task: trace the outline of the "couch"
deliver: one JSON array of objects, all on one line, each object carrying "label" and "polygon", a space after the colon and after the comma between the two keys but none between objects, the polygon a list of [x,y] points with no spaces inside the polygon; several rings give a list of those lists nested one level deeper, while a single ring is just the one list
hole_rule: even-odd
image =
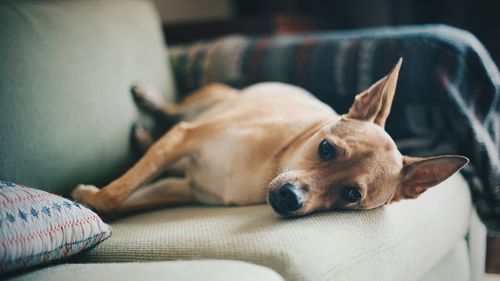
[{"label": "couch", "polygon": [[[340,112],[344,112],[358,91],[380,77],[400,54],[405,58],[393,112],[387,127],[405,153],[430,154],[438,152],[460,152],[452,139],[443,139],[443,132],[450,129],[443,116],[448,107],[442,100],[442,89],[435,86],[434,66],[450,57],[460,59],[461,53],[446,45],[449,39],[482,51],[482,46],[467,32],[444,26],[433,26],[373,29],[353,32],[334,32],[272,38],[255,38],[235,36],[193,45],[167,48],[161,32],[161,23],[152,2],[135,0],[109,1],[5,1],[0,4],[0,150],[0,177],[67,196],[77,183],[90,183],[102,186],[125,171],[136,159],[130,146],[130,126],[138,120],[150,122],[134,105],[129,89],[136,80],[155,86],[170,100],[176,100],[197,87],[216,80],[240,87],[260,81],[282,81],[305,87]],[[7,277],[13,280],[102,280],[332,280],[481,280],[484,264],[486,230],[477,215],[472,199],[470,175],[456,174],[418,199],[397,203],[370,211],[320,213],[297,219],[282,219],[267,205],[232,207],[178,206],[137,214],[110,221],[113,231],[112,237],[88,251],[57,264],[16,273]],[[307,70],[312,65],[322,66],[313,72]],[[352,63],[352,57],[359,58],[362,63]],[[312,59],[304,59],[308,54],[316,52]],[[441,46],[437,54],[431,47]],[[314,42],[323,42],[313,50]],[[334,56],[344,54],[343,60]]]}]

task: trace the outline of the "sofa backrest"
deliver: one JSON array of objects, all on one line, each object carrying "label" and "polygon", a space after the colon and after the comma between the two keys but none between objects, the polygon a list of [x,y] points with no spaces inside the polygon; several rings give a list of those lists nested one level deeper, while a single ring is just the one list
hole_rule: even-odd
[{"label": "sofa backrest", "polygon": [[46,1],[27,1],[0,1],[0,179],[8,180],[65,195],[78,183],[105,184],[124,171],[132,162],[132,154],[129,145],[130,128],[139,115],[128,90],[136,80],[152,85],[172,99],[174,93],[174,87],[161,30],[161,24],[152,1],[117,0]]}]

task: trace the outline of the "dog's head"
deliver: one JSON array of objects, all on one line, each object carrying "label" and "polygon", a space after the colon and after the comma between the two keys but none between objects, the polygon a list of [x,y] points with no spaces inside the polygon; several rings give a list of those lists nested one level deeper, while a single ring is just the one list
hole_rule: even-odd
[{"label": "dog's head", "polygon": [[401,155],[392,139],[384,130],[385,122],[389,114],[396,87],[398,75],[402,60],[400,59],[388,75],[357,96],[349,111],[338,120],[322,127],[309,138],[298,145],[297,151],[287,159],[287,168],[269,183],[268,201],[276,212],[288,216],[298,216],[321,210],[359,209],[372,209],[391,202],[415,198],[429,188],[438,184],[467,164],[468,159],[461,156],[442,156],[426,158],[418,158]]}]

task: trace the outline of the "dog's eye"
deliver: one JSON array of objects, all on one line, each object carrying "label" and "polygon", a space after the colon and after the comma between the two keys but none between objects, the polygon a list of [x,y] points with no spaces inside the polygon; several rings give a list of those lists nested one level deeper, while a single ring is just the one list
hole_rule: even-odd
[{"label": "dog's eye", "polygon": [[351,203],[353,203],[357,202],[361,199],[361,195],[357,188],[353,187],[347,187],[343,189],[342,188],[341,195],[344,201]]},{"label": "dog's eye", "polygon": [[336,156],[336,151],[333,145],[327,140],[322,140],[318,148],[318,153],[320,158],[325,161],[330,160]]}]

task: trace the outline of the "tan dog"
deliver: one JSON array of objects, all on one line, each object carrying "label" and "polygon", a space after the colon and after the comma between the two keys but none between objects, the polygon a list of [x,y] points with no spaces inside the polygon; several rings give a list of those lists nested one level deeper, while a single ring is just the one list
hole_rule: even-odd
[{"label": "tan dog", "polygon": [[[392,139],[384,130],[384,125],[390,111],[401,63],[401,59],[388,75],[357,96],[348,113],[340,116],[305,90],[294,86],[278,83],[263,83],[248,87],[240,91],[220,84],[210,85],[198,91],[178,107],[167,105],[138,91],[144,100],[168,116],[181,115],[186,120],[177,124],[157,141],[135,165],[121,177],[101,189],[85,185],[78,186],[73,193],[74,198],[103,214],[119,213],[165,205],[195,202],[206,204],[245,205],[265,202],[266,198],[276,212],[288,216],[298,216],[321,210],[354,209],[369,209],[403,199],[415,198],[428,189],[444,180],[468,163],[468,159],[461,156],[443,156],[427,158],[416,158],[401,155]],[[176,166],[185,172],[185,178],[168,178],[148,183],[161,173]]]}]

